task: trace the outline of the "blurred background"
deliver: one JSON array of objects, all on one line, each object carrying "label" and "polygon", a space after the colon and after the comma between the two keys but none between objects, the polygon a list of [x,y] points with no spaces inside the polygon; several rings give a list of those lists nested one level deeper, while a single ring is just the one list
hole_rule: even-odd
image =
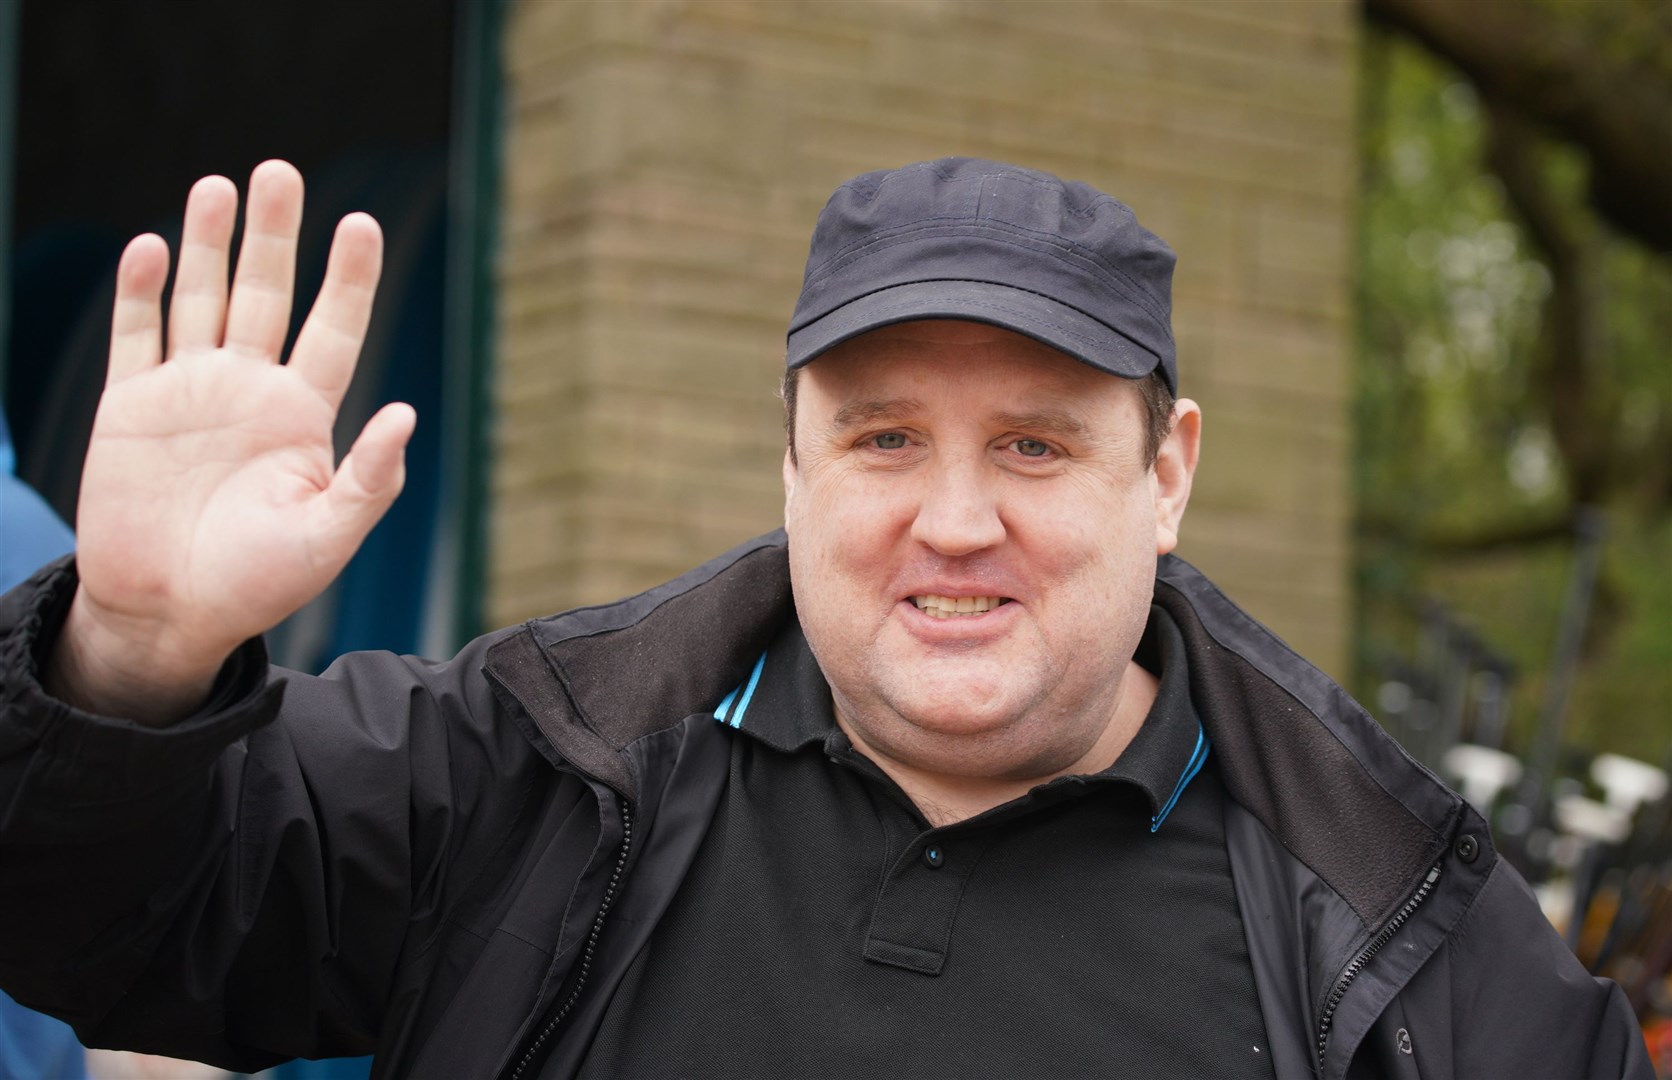
[{"label": "blurred background", "polygon": [[16,474],[73,525],[79,467],[101,380],[116,253],[138,231],[176,235],[187,186],[210,171],[242,180],[262,158],[288,157],[310,183],[298,295],[312,296],[333,222],[349,210],[371,210],[388,233],[386,275],[357,387],[342,414],[343,445],[379,403],[399,397],[419,407],[407,492],[334,589],[274,633],[275,656],[305,670],[360,646],[443,655],[482,629],[647,587],[781,522],[781,347],[814,217],[833,187],[854,173],[952,154],[994,157],[1088,181],[1125,201],[1179,252],[1175,305],[1182,389],[1206,410],[1204,457],[1180,552],[1350,690],[1422,760],[1478,803],[1583,960],[1625,985],[1662,1054],[1672,1056],[1672,815],[1666,793],[1672,734],[1672,1],[1536,0],[900,0],[865,2],[433,0],[236,4],[203,0],[0,0],[0,404],[10,422]]}]

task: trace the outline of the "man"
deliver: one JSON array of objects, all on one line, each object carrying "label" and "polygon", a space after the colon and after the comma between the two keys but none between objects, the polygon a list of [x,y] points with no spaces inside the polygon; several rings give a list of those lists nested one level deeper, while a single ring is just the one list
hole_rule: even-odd
[{"label": "man", "polygon": [[1108,195],[1010,165],[951,159],[855,178],[822,212],[788,344],[785,527],[643,595],[489,634],[447,664],[356,654],[316,680],[267,669],[258,634],[326,585],[398,490],[411,410],[386,407],[333,472],[329,425],[353,366],[377,273],[378,233],[369,218],[344,219],[323,288],[287,366],[280,365],[301,180],[278,162],[252,176],[245,240],[230,298],[223,286],[236,194],[224,179],[200,181],[188,206],[164,360],[159,303],[167,252],[154,237],[134,241],[120,266],[109,381],[85,467],[77,564],[52,566],[3,603],[0,865],[8,880],[0,985],[73,1021],[82,1035],[252,1068],[284,1056],[377,1051],[384,1076],[830,1075],[1648,1076],[1641,1040],[1619,990],[1588,977],[1554,935],[1474,811],[1401,753],[1353,702],[1184,564],[1171,557],[1196,462],[1201,411],[1176,393],[1167,247]]}]

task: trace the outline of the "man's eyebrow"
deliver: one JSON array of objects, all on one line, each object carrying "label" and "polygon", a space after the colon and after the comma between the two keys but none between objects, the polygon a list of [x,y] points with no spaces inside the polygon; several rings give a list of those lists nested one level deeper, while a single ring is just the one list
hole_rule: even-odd
[{"label": "man's eyebrow", "polygon": [[1023,413],[1001,413],[994,417],[995,424],[1006,428],[1042,434],[1083,439],[1091,438],[1092,433],[1090,427],[1071,413],[1052,409]]},{"label": "man's eyebrow", "polygon": [[[1093,435],[1088,425],[1068,411],[1048,408],[1022,413],[999,413],[992,417],[993,426],[1057,437],[1087,439]],[[851,402],[839,408],[831,425],[838,430],[881,422],[895,421],[923,411],[924,405],[916,399],[902,398]]]},{"label": "man's eyebrow", "polygon": [[832,427],[843,429],[883,421],[895,420],[923,409],[922,403],[915,399],[889,399],[852,402],[843,406],[836,412]]}]

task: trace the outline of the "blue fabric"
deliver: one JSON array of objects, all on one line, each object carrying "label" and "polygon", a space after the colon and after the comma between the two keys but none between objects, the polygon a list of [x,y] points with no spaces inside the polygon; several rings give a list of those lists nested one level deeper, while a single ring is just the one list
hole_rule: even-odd
[{"label": "blue fabric", "polygon": [[0,592],[28,577],[43,564],[71,550],[75,544],[73,534],[34,491],[9,474],[0,474]]},{"label": "blue fabric", "polygon": [[7,590],[30,575],[43,564],[73,549],[74,535],[41,497],[15,477],[15,455],[4,414],[0,411],[0,592]]},{"label": "blue fabric", "polygon": [[369,1074],[373,1057],[341,1058],[314,1060],[293,1060],[258,1074],[261,1080],[364,1080]]},{"label": "blue fabric", "polygon": [[86,1080],[85,1051],[69,1027],[57,1020],[25,1008],[0,992],[0,1077],[48,1080]]}]

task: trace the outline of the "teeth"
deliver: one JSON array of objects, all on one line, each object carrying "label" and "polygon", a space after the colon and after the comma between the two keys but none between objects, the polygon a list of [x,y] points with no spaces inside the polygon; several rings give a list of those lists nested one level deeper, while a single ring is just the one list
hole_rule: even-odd
[{"label": "teeth", "polygon": [[1006,602],[1004,598],[995,596],[963,597],[951,597],[929,594],[911,597],[914,604],[925,613],[936,618],[947,618],[964,615],[980,614],[991,610]]}]

